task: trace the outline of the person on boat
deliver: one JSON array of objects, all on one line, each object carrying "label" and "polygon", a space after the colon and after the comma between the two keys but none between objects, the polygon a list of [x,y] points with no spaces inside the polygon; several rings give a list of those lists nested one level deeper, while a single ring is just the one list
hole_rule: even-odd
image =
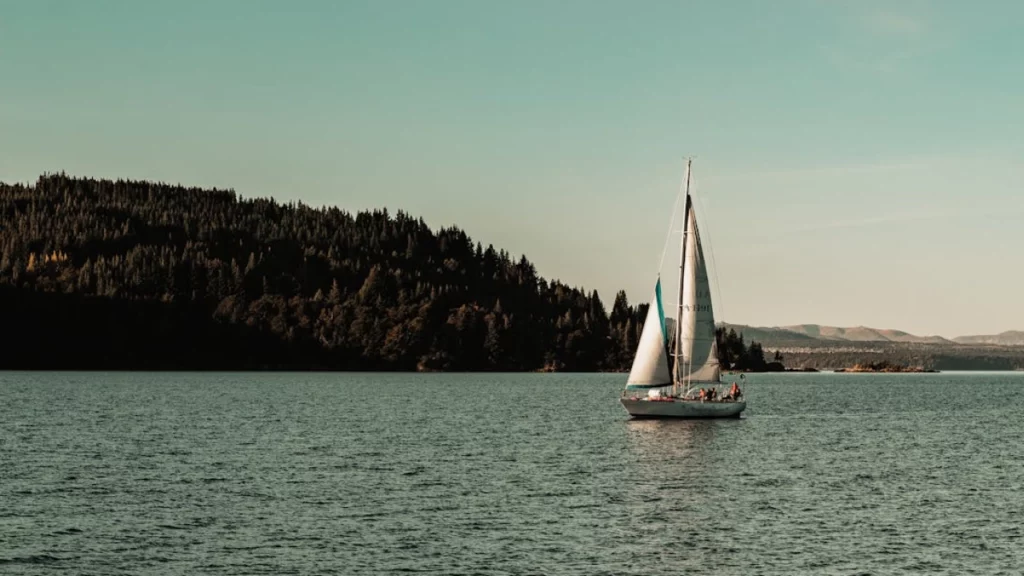
[{"label": "person on boat", "polygon": [[702,401],[706,400],[707,396],[707,391],[703,388],[702,387],[699,391],[699,399]]},{"label": "person on boat", "polygon": [[733,382],[730,390],[729,397],[734,400],[738,400],[741,396],[741,392],[736,382]]}]

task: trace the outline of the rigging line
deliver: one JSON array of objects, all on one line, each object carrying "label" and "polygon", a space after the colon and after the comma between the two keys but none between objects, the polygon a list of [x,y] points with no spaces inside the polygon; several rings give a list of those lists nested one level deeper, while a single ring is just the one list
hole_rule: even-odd
[{"label": "rigging line", "polygon": [[667,254],[667,250],[674,230],[673,230],[675,218],[681,195],[685,186],[686,177],[685,172],[682,180],[670,213],[670,220],[666,239],[663,248],[663,252],[659,261],[658,267],[659,275],[664,264],[664,260]]}]

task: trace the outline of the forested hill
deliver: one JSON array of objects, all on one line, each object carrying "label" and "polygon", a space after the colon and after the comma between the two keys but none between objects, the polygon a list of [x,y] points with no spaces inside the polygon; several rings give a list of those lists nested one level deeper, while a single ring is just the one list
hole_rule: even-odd
[{"label": "forested hill", "polygon": [[475,243],[459,228],[432,230],[420,219],[384,210],[351,214],[336,208],[314,208],[298,203],[280,204],[271,199],[242,199],[232,191],[197,189],[151,182],[95,180],[58,174],[41,176],[33,186],[0,184],[0,310],[7,344],[0,353],[0,368],[174,369],[628,370],[647,306],[631,306],[620,291],[608,313],[598,294],[540,278],[527,258],[512,259],[506,252]]}]

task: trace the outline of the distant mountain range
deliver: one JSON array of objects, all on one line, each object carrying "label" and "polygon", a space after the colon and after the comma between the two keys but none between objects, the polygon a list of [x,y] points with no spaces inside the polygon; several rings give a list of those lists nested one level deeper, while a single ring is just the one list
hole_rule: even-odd
[{"label": "distant mountain range", "polygon": [[[1000,334],[963,336],[950,339],[939,336],[920,336],[897,330],[862,327],[841,327],[807,324],[777,327],[763,327],[723,323],[718,323],[719,328],[732,329],[741,334],[746,342],[758,341],[770,357],[777,351],[782,355],[784,364],[789,368],[810,368],[828,370],[866,365],[883,361],[902,366],[941,370],[1024,370],[1024,331],[1008,331]],[[674,333],[674,320],[666,318],[668,332]]]},{"label": "distant mountain range", "polygon": [[1007,346],[1024,346],[1024,331],[1017,331],[1006,331],[996,335],[985,335],[961,336],[954,339],[957,342],[963,344],[985,344]]},{"label": "distant mountain range", "polygon": [[918,336],[903,331],[862,327],[838,327],[809,324],[779,327],[758,327],[742,325],[718,324],[742,333],[746,341],[757,340],[769,354],[776,351],[783,355],[785,366],[795,368],[839,369],[885,361],[897,365],[942,370],[1024,370],[1024,331],[1010,331],[994,335],[963,336],[949,339],[938,336]]},{"label": "distant mountain range", "polygon": [[950,339],[939,336],[920,336],[897,330],[872,328],[863,326],[853,327],[840,327],[806,324],[778,327],[760,327],[720,323],[718,325],[741,332],[746,340],[756,340],[768,348],[797,346],[834,345],[845,343],[896,343],[966,345],[1024,346],[1024,331],[1008,331],[993,335],[982,335],[962,336]]}]

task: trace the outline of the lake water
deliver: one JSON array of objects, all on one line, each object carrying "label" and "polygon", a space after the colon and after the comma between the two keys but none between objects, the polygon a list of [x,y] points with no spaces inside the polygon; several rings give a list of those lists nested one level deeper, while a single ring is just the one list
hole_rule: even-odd
[{"label": "lake water", "polygon": [[958,373],[909,375],[805,374],[751,375],[744,386],[750,404],[742,420],[697,422],[629,421],[617,401],[625,375],[533,374],[367,374],[11,373],[0,373],[0,570],[2,574],[538,574],[1019,574],[1024,568],[1024,457],[1024,374]]}]

